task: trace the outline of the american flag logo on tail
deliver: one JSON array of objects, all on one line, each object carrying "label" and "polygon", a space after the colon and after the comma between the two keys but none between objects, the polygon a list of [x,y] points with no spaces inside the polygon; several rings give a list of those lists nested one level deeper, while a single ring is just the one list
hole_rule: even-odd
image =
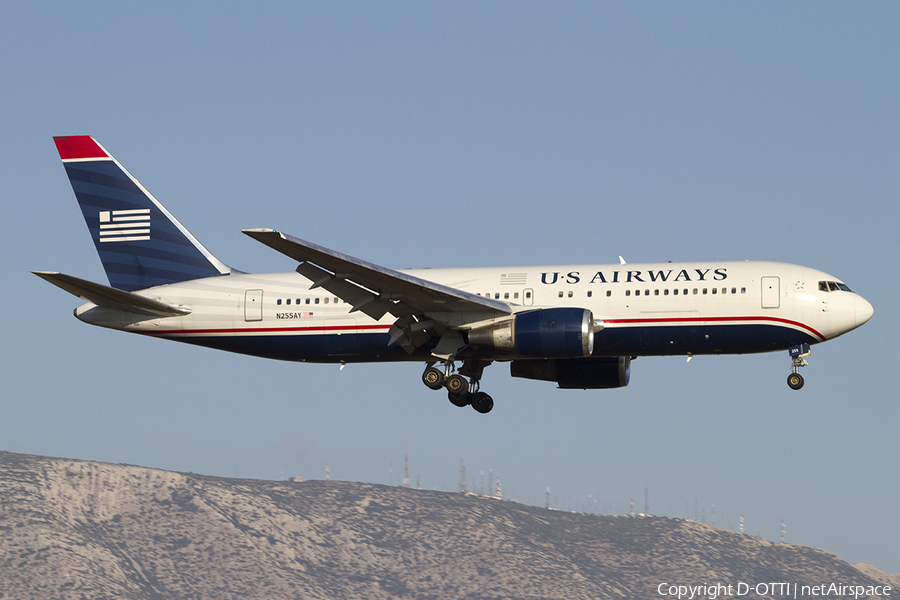
[{"label": "american flag logo on tail", "polygon": [[99,212],[100,228],[99,238],[100,242],[128,242],[146,240],[150,240],[150,209],[134,209],[130,210],[104,211]]}]

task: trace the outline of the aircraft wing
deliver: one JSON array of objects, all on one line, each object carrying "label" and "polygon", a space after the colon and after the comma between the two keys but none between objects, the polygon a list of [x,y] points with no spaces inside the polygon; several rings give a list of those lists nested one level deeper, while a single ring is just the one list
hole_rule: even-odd
[{"label": "aircraft wing", "polygon": [[159,316],[181,316],[191,313],[190,309],[171,305],[134,293],[110,287],[56,272],[33,271],[35,275],[78,297],[102,307],[134,313]]},{"label": "aircraft wing", "polygon": [[511,314],[512,310],[508,304],[392,270],[291,236],[272,229],[246,229],[243,233],[300,262],[296,271],[313,282],[313,288],[322,287],[353,306],[351,311],[359,310],[378,320],[387,312],[399,318],[419,314],[450,313],[479,313],[481,319]]}]

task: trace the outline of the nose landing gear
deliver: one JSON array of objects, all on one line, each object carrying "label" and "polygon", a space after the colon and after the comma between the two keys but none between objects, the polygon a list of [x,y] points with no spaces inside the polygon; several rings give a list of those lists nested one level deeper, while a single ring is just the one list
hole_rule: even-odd
[{"label": "nose landing gear", "polygon": [[790,388],[794,390],[798,390],[802,388],[804,384],[804,378],[798,373],[800,367],[808,366],[808,362],[804,359],[812,354],[808,344],[800,344],[789,348],[789,352],[792,360],[791,374],[787,377],[787,382]]},{"label": "nose landing gear", "polygon": [[[470,405],[479,413],[485,414],[491,411],[493,407],[493,400],[489,394],[480,391],[480,380],[485,366],[489,365],[490,361],[474,360],[465,362],[458,373],[453,373],[453,362],[449,361],[445,363],[443,372],[432,363],[428,363],[422,377],[423,383],[431,389],[436,390],[447,388],[449,401],[459,407]],[[465,376],[469,376],[470,380],[466,380]]]}]

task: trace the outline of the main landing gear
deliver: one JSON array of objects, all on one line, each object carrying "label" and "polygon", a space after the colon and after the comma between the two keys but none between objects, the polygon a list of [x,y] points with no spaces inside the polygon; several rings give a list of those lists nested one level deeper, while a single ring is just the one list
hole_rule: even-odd
[{"label": "main landing gear", "polygon": [[802,388],[804,384],[804,378],[798,373],[800,367],[808,366],[808,362],[804,358],[810,356],[811,352],[810,348],[808,344],[799,344],[788,349],[792,360],[791,374],[787,377],[787,382],[790,388],[794,390],[798,390]]},{"label": "main landing gear", "polygon": [[[453,373],[453,361],[446,362],[444,372],[435,367],[433,363],[429,363],[422,376],[423,383],[431,389],[436,390],[447,388],[449,401],[456,406],[461,407],[471,405],[473,409],[480,413],[485,414],[491,411],[493,407],[493,400],[489,394],[480,391],[480,380],[485,366],[490,365],[490,361],[475,360],[464,362],[463,366],[457,373]],[[470,380],[466,380],[465,376],[469,376]]]}]

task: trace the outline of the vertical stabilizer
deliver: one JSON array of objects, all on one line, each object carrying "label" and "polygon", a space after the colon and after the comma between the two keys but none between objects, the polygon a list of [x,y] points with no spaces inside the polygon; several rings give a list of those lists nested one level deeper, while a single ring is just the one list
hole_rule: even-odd
[{"label": "vertical stabilizer", "polygon": [[53,137],[111,286],[118,289],[133,291],[158,285],[232,273],[232,269],[214,257],[194,236],[103,148],[90,136]]}]

